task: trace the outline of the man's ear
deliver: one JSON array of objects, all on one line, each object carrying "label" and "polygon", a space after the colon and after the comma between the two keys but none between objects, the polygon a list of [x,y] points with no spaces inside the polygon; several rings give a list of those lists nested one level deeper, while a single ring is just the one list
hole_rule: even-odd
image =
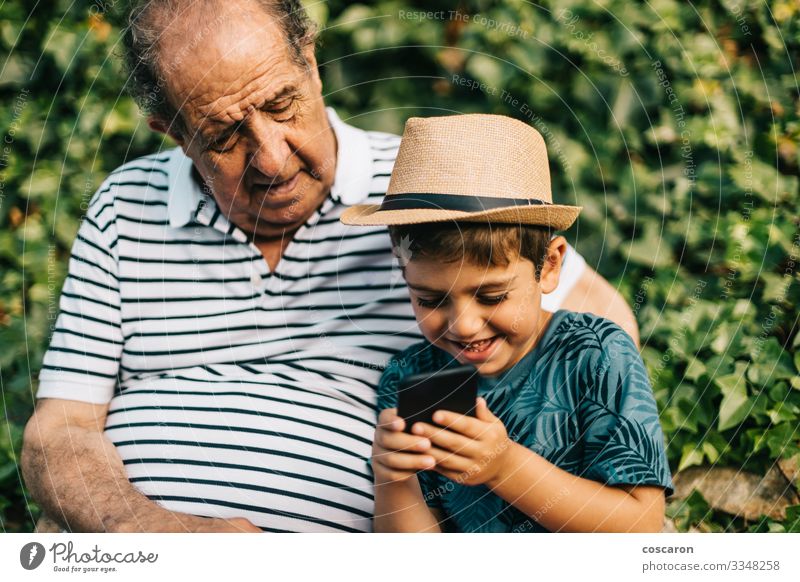
[{"label": "man's ear", "polygon": [[322,83],[319,74],[315,53],[315,44],[312,42],[307,44],[303,50],[303,56],[307,64],[309,72],[311,76],[312,82],[317,89],[321,92],[322,88]]},{"label": "man's ear", "polygon": [[150,129],[159,133],[165,134],[172,138],[179,146],[183,147],[185,141],[182,134],[174,129],[174,125],[167,122],[160,117],[154,116],[148,116],[148,125]]},{"label": "man's ear", "polygon": [[555,236],[550,242],[548,246],[543,264],[541,269],[539,283],[542,293],[549,293],[555,290],[559,282],[562,263],[567,250],[567,240],[562,236]]}]

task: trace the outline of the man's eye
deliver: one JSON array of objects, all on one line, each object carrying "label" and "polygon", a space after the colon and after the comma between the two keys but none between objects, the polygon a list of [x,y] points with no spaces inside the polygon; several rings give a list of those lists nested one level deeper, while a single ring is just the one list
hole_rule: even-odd
[{"label": "man's eye", "polygon": [[478,300],[482,303],[492,305],[498,304],[502,302],[508,298],[508,293],[503,293],[503,294],[492,296],[478,296]]},{"label": "man's eye", "polygon": [[228,151],[232,149],[236,144],[238,140],[238,132],[235,132],[230,135],[220,139],[209,142],[208,149],[212,150],[218,153],[223,153]]},{"label": "man's eye", "polygon": [[287,121],[293,118],[294,114],[294,98],[286,99],[276,104],[268,110],[276,121]]},{"label": "man's eye", "polygon": [[431,298],[427,298],[417,297],[416,299],[418,305],[424,308],[434,309],[439,307],[443,305],[446,301],[446,297]]}]

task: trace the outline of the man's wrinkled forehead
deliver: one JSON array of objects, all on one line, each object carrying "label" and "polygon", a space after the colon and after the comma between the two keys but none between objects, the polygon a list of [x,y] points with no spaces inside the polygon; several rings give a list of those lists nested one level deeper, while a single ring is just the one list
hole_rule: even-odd
[{"label": "man's wrinkled forehead", "polygon": [[193,126],[198,122],[230,124],[241,120],[248,110],[276,97],[295,81],[300,68],[294,60],[283,30],[274,17],[259,9],[236,12],[225,7],[214,12],[213,17],[199,25],[191,26],[194,19],[189,19],[184,23],[174,22],[164,34],[160,44],[160,68],[165,74],[169,96],[175,106]]}]

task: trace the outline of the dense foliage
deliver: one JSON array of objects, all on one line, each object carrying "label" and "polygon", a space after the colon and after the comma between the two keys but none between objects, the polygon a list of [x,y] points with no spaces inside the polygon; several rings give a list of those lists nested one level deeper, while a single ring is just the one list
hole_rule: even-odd
[{"label": "dense foliage", "polygon": [[[355,126],[400,132],[406,117],[454,112],[494,112],[518,117],[536,126],[549,144],[556,199],[586,207],[569,238],[591,265],[615,283],[634,308],[642,330],[643,353],[654,383],[673,472],[698,464],[732,467],[762,475],[778,460],[800,456],[800,338],[798,321],[800,234],[798,181],[800,4],[792,0],[755,1],[612,0],[399,2],[388,0],[360,4],[338,1],[306,4],[321,27],[320,61],[327,101]],[[73,238],[92,194],[106,174],[126,160],[173,145],[153,134],[123,89],[125,82],[118,60],[121,0],[34,3],[10,0],[0,4],[0,290],[0,380],[5,414],[0,418],[0,527],[5,531],[29,531],[39,512],[26,496],[17,468],[23,426],[32,409],[37,374],[57,312],[57,302]],[[669,505],[679,529],[800,531],[799,508],[789,508],[786,520],[751,522],[712,510],[698,494]]]}]

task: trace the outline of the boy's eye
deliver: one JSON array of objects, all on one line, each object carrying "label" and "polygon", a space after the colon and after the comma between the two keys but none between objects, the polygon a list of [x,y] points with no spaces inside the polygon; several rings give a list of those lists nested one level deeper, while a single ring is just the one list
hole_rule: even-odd
[{"label": "boy's eye", "polygon": [[430,298],[416,297],[417,304],[422,307],[432,309],[439,307],[446,301],[446,297],[438,297]]},{"label": "boy's eye", "polygon": [[503,294],[491,296],[478,296],[478,300],[482,303],[491,305],[495,305],[500,303],[508,298],[508,293],[503,293]]}]

